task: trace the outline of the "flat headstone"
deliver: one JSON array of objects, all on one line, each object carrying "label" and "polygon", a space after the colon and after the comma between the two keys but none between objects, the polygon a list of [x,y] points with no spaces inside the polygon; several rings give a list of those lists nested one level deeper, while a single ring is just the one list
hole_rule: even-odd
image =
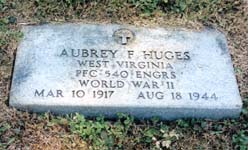
[{"label": "flat headstone", "polygon": [[107,117],[115,117],[118,112],[128,113],[140,118],[149,118],[153,116],[158,116],[164,119],[189,118],[211,118],[215,119],[231,117],[238,117],[242,107],[241,101],[234,72],[225,37],[222,33],[212,29],[205,29],[201,31],[173,28],[145,28],[122,25],[101,25],[79,24],[63,24],[59,25],[23,26],[24,38],[18,47],[14,70],[10,95],[10,105],[22,110],[37,112],[45,112],[49,111],[58,114],[78,112],[88,116],[97,116],[101,114]]}]

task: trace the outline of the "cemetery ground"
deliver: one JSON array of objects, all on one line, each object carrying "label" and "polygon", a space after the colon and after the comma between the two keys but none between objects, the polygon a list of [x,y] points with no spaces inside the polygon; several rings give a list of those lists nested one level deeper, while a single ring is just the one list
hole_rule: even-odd
[{"label": "cemetery ground", "polygon": [[[106,0],[102,1],[98,0],[56,0],[52,1],[48,0],[0,0],[0,149],[44,149],[48,150],[53,149],[227,149],[240,149],[244,150],[248,149],[248,39],[248,6],[247,2],[240,0],[204,0],[198,1],[174,0]],[[18,43],[21,39],[23,35],[20,31],[21,26],[29,24],[60,23],[65,22],[108,23],[127,24],[150,27],[156,26],[169,27],[185,27],[199,30],[205,27],[213,27],[223,31],[228,40],[228,47],[231,54],[236,76],[238,83],[240,92],[243,102],[243,109],[240,117],[236,119],[208,120],[209,119],[182,119],[171,121],[162,121],[155,117],[150,120],[138,120],[126,114],[118,114],[118,118],[114,120],[105,119],[101,116],[93,118],[85,118],[81,115],[77,114],[72,114],[64,116],[56,116],[49,113],[41,114],[22,112],[8,106],[8,96],[10,88],[11,78],[15,55]]]}]

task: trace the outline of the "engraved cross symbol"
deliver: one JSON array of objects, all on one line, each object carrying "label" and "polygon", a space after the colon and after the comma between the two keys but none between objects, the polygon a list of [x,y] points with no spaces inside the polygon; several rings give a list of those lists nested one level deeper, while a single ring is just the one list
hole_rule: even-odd
[{"label": "engraved cross symbol", "polygon": [[121,43],[122,45],[126,45],[128,41],[131,37],[128,35],[123,34],[122,36],[121,34],[119,38],[121,38]]},{"label": "engraved cross symbol", "polygon": [[135,36],[133,32],[128,29],[122,28],[123,29],[119,29],[114,32],[113,36],[116,42],[122,45],[126,45],[134,40],[134,36]]}]

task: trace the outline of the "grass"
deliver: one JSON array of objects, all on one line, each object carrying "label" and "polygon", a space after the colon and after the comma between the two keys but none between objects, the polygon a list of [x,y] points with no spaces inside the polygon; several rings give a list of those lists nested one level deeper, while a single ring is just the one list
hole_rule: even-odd
[{"label": "grass", "polygon": [[[241,0],[162,0],[69,0],[25,0],[21,1],[15,0],[0,0],[0,149],[112,149],[223,149],[240,149],[244,150],[248,149],[248,59],[248,42],[247,9],[248,5]],[[188,28],[199,29],[205,26],[215,27],[223,31],[227,35],[229,49],[231,53],[239,88],[243,101],[244,105],[241,116],[237,120],[229,119],[221,120],[217,121],[213,120],[195,119],[181,119],[173,121],[162,121],[158,118],[154,118],[150,120],[138,120],[126,114],[118,114],[117,120],[108,120],[101,116],[90,119],[78,114],[70,114],[66,116],[55,116],[49,113],[41,114],[22,112],[8,107],[8,95],[15,52],[18,42],[23,36],[20,30],[20,24],[39,24],[47,22],[69,22],[120,23],[137,25],[142,26],[183,26]]]}]

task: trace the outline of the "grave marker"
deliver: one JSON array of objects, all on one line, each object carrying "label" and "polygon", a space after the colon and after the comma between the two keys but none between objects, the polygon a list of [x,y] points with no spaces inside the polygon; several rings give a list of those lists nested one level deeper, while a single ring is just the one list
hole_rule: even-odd
[{"label": "grave marker", "polygon": [[211,118],[216,119],[230,117],[238,117],[241,110],[242,104],[225,38],[223,34],[214,30],[193,31],[184,29],[140,28],[131,26],[111,25],[69,24],[56,25],[28,26],[23,27],[24,38],[18,47],[10,95],[10,105],[19,109],[37,112],[44,112],[48,111],[59,114],[78,112],[88,116],[97,116],[102,114],[108,117],[114,117],[118,111],[131,114],[139,118],[149,118],[153,116],[159,116],[163,119],[171,119],[192,117],[197,118]]}]

